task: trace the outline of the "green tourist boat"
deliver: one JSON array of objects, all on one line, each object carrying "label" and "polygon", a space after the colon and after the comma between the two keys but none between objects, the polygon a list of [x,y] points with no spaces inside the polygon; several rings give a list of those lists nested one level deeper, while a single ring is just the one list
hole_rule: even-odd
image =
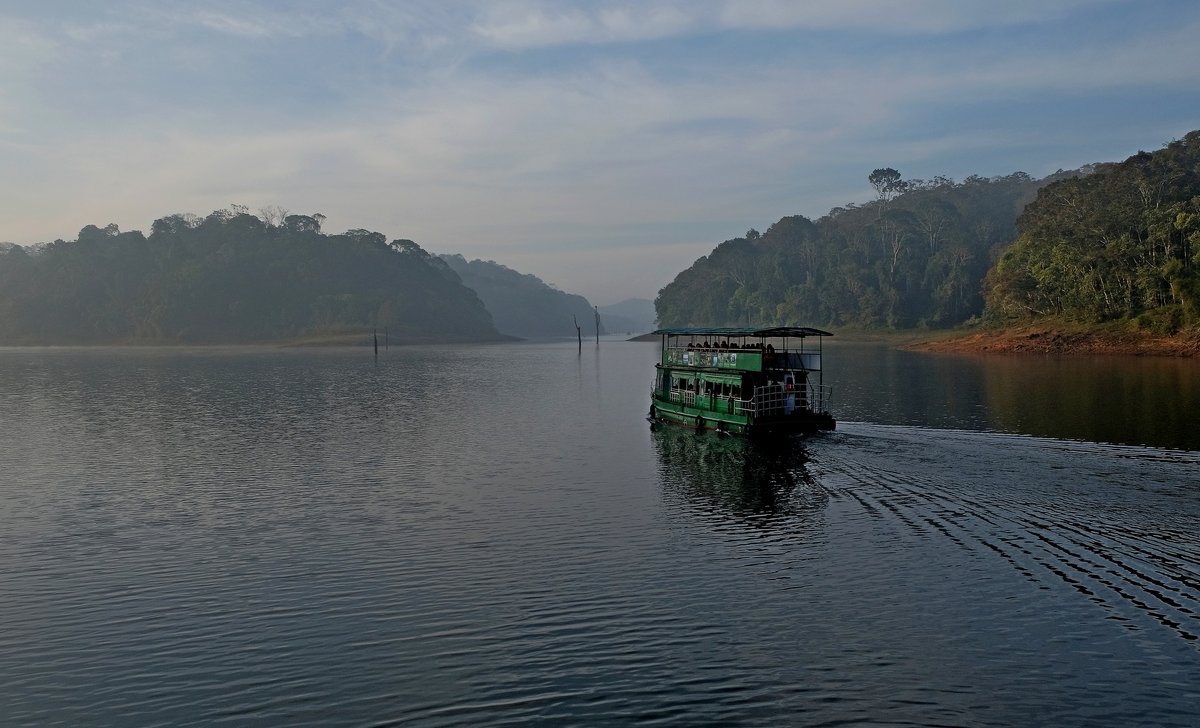
[{"label": "green tourist boat", "polygon": [[822,383],[822,339],[833,334],[809,327],[781,327],[759,328],[718,327],[714,328],[667,328],[653,332],[662,338],[661,356],[656,368],[649,419],[732,434],[800,433],[835,429],[835,421],[826,408],[831,390]]}]

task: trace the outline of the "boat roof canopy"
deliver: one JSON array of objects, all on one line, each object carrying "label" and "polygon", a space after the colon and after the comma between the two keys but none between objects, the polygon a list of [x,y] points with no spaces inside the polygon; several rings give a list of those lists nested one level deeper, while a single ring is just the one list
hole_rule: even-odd
[{"label": "boat roof canopy", "polygon": [[807,336],[832,336],[832,333],[809,327],[769,327],[765,328],[751,327],[680,327],[660,329],[651,333],[655,335],[666,335],[670,336],[683,335],[705,336],[710,335],[733,337],[794,337],[803,338]]}]

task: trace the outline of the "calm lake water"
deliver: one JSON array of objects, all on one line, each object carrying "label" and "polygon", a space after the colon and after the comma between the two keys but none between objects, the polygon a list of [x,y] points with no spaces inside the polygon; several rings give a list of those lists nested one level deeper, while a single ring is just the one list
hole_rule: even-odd
[{"label": "calm lake water", "polygon": [[851,343],[826,345],[826,365],[839,431],[768,446],[645,423],[656,345],[605,340],[599,348],[565,343],[393,348],[375,360],[363,350],[0,349],[0,726],[391,725],[1200,725],[1200,363],[1166,359],[940,357]]}]

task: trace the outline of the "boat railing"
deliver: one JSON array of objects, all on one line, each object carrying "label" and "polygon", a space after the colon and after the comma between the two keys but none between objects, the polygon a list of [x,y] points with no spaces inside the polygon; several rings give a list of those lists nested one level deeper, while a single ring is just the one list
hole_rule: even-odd
[{"label": "boat railing", "polygon": [[755,387],[751,400],[740,400],[738,413],[755,416],[788,414],[796,409],[817,412],[825,412],[832,393],[831,387],[809,382],[800,385],[790,390],[778,384]]},{"label": "boat railing", "polygon": [[695,407],[696,391],[675,388],[670,389],[668,398],[670,402]]},{"label": "boat railing", "polygon": [[821,367],[821,352],[785,351],[763,355],[763,371],[779,370],[788,371],[819,371]]},{"label": "boat railing", "polygon": [[[709,396],[707,408],[713,411],[731,414],[740,413],[749,401],[735,396],[714,394]],[[676,388],[672,388],[667,393],[667,401],[692,407],[697,407],[697,392]]]},{"label": "boat railing", "polygon": [[[728,395],[711,395],[707,406],[715,411],[732,414],[753,416],[784,415],[796,410],[805,410],[818,413],[827,411],[832,392],[831,387],[809,382],[797,386],[791,391],[778,384],[756,387],[750,400]],[[672,388],[666,392],[668,401],[690,407],[697,407],[697,392],[692,390]]]}]

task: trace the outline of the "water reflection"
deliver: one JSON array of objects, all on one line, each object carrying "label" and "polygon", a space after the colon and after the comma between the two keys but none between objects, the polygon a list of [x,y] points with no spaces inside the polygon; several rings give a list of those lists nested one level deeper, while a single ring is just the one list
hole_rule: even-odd
[{"label": "water reflection", "polygon": [[1192,450],[1200,449],[1200,430],[1194,427],[1195,412],[1200,411],[1200,369],[1194,361],[1167,358],[1085,357],[1029,358],[1001,357],[982,368],[986,396],[996,429],[1046,436],[1102,442],[1136,444]]},{"label": "water reflection", "polygon": [[833,412],[839,420],[943,428],[1004,431],[1052,438],[1194,450],[1200,450],[1200,428],[1194,427],[1195,412],[1200,411],[1200,361],[1182,358],[1098,356],[954,356],[895,350],[880,344],[845,342],[825,347],[826,380],[834,383]]},{"label": "water reflection", "polygon": [[721,436],[711,433],[696,433],[686,428],[656,425],[652,433],[652,441],[664,489],[701,512],[726,518],[731,514],[759,527],[769,527],[820,511],[827,503],[827,494],[816,483],[806,468],[808,457],[803,438],[794,436],[768,439],[755,439]]},{"label": "water reflection", "polygon": [[[0,563],[7,567],[0,595],[0,701],[4,725],[241,723],[295,725],[676,723],[685,725],[905,723],[911,725],[1195,725],[1199,513],[1195,455],[926,429],[930,427],[1075,427],[1057,410],[1078,411],[1087,422],[1112,416],[1061,381],[1087,372],[1020,370],[1037,362],[976,361],[847,346],[837,368],[839,433],[766,444],[673,428],[647,431],[645,380],[658,349],[607,344],[581,358],[569,343],[395,349],[377,361],[363,351],[51,350],[0,352]],[[1162,411],[1164,422],[1183,422],[1200,386],[1165,363],[1129,378],[1174,393],[1188,410]],[[1152,396],[1134,388],[1121,395],[1117,414]],[[924,427],[882,427],[862,423],[891,418]]]}]

